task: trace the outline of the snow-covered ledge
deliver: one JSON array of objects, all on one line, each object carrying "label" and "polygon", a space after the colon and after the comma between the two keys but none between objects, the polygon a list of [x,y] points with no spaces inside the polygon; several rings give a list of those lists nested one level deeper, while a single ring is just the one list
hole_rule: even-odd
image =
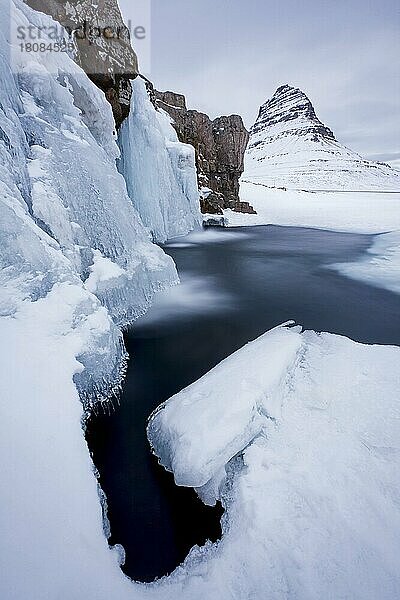
[{"label": "snow-covered ledge", "polygon": [[208,503],[219,496],[225,507],[222,542],[204,549],[193,549],[185,565],[174,573],[170,580],[190,591],[190,598],[236,598],[318,600],[322,598],[354,598],[391,600],[399,595],[400,585],[400,347],[362,345],[343,337],[324,333],[301,332],[299,328],[280,327],[262,336],[227,359],[198,381],[169,400],[153,416],[149,425],[149,438],[162,463],[174,472],[177,484],[203,487],[200,491]]}]

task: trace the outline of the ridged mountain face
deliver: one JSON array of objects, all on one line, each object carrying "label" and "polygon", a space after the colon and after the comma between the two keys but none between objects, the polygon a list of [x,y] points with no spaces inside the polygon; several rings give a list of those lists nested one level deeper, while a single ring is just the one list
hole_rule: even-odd
[{"label": "ridged mountain face", "polygon": [[359,155],[339,143],[331,130],[320,121],[309,98],[301,90],[287,85],[279,87],[271,99],[261,106],[257,120],[250,132],[250,138],[245,157],[245,169],[242,180],[263,184],[270,187],[286,187],[292,189],[319,190],[389,190],[396,191],[400,189],[400,181],[399,172],[388,165],[365,160]]},{"label": "ridged mountain face", "polygon": [[301,90],[285,85],[278,88],[273,97],[264,104],[260,109],[259,115],[257,120],[251,131],[252,134],[256,134],[276,125],[284,124],[284,129],[281,135],[286,135],[290,131],[291,135],[304,136],[310,137],[313,141],[317,142],[324,139],[336,141],[333,132],[322,123],[317,117],[314,109],[309,99]]}]

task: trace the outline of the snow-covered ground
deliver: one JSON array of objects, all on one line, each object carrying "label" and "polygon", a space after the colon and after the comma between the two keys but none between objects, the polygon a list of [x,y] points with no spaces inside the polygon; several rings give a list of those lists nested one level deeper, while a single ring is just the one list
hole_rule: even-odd
[{"label": "snow-covered ground", "polygon": [[376,238],[369,254],[362,258],[359,263],[339,265],[335,266],[344,274],[393,291],[399,292],[400,269],[400,193],[356,192],[310,192],[272,189],[260,184],[241,182],[241,198],[254,206],[257,214],[251,215],[236,213],[230,210],[224,211],[230,227],[272,224],[286,226],[308,227],[356,233],[375,234]]},{"label": "snow-covered ground", "polygon": [[335,335],[301,332],[301,328],[283,328],[271,331],[231,356],[198,381],[172,398],[154,414],[149,426],[149,437],[163,465],[172,470],[178,484],[196,487],[208,503],[220,497],[226,507],[223,541],[205,551],[194,550],[188,560],[189,578],[183,567],[170,578],[178,585],[185,582],[187,598],[306,600],[350,598],[368,600],[392,600],[400,595],[400,402],[400,348],[365,346]]},{"label": "snow-covered ground", "polygon": [[400,231],[394,231],[389,233],[376,236],[372,245],[368,250],[368,254],[364,258],[357,262],[351,263],[341,263],[331,266],[346,276],[363,281],[372,285],[385,288],[392,291],[400,294]]},{"label": "snow-covered ground", "polygon": [[350,232],[376,234],[400,229],[400,193],[310,192],[287,190],[279,190],[260,185],[241,182],[240,194],[242,201],[249,201],[257,211],[257,215],[249,215],[225,211],[230,226],[273,224],[287,226],[299,226]]},{"label": "snow-covered ground", "polygon": [[1,405],[0,438],[1,463],[0,524],[1,531],[0,552],[1,571],[0,597],[5,600],[49,600],[135,598],[130,582],[123,577],[118,565],[118,552],[109,550],[103,530],[102,513],[94,471],[81,426],[83,409],[72,377],[83,369],[75,357],[85,351],[101,361],[103,354],[112,359],[107,337],[111,324],[105,309],[98,304],[94,313],[88,313],[88,294],[78,286],[65,283],[55,286],[47,296],[35,302],[25,301],[13,316],[0,318],[0,387]]}]

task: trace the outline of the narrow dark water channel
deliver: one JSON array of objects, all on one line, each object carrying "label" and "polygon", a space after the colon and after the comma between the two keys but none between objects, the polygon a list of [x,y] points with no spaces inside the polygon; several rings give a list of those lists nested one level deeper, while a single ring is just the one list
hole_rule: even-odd
[{"label": "narrow dark water channel", "polygon": [[283,321],[294,319],[306,328],[342,334],[361,342],[400,345],[400,320],[398,296],[348,279],[324,266],[338,262],[353,261],[369,247],[372,237],[308,229],[267,226],[228,230],[213,230],[171,243],[164,248],[174,258],[183,281],[182,285],[162,296],[144,319],[124,336],[131,359],[120,405],[112,415],[93,417],[89,425],[87,439],[101,477],[101,485],[107,496],[112,533],[111,543],[121,543],[126,551],[125,573],[134,579],[146,582],[170,572],[185,558],[191,546],[219,538],[221,510],[204,507],[192,490],[176,488],[171,475],[164,472],[150,453],[145,431],[147,418],[156,406],[201,376],[221,360],[249,341]]}]

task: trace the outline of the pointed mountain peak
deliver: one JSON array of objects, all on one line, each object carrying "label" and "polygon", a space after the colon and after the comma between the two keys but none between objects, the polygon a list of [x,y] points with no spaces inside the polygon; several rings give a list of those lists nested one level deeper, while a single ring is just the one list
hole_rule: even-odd
[{"label": "pointed mountain peak", "polygon": [[273,126],[278,125],[286,130],[298,135],[308,135],[312,141],[328,140],[335,141],[334,133],[320,121],[316,115],[313,105],[305,93],[299,89],[287,84],[281,86],[275,91],[274,95],[261,106],[258,118],[251,132],[255,134]]},{"label": "pointed mountain peak", "polygon": [[399,189],[399,176],[396,171],[387,166],[365,160],[355,152],[345,147],[336,140],[331,130],[320,121],[310,100],[304,92],[292,86],[287,84],[279,86],[273,96],[261,106],[257,120],[251,130],[245,157],[245,170],[241,180],[271,187],[313,191],[320,190],[388,190],[393,191]]},{"label": "pointed mountain peak", "polygon": [[301,91],[296,88],[287,84],[284,84],[277,88],[277,89],[274,95],[275,96],[279,94],[283,94],[287,92],[294,91]]}]

